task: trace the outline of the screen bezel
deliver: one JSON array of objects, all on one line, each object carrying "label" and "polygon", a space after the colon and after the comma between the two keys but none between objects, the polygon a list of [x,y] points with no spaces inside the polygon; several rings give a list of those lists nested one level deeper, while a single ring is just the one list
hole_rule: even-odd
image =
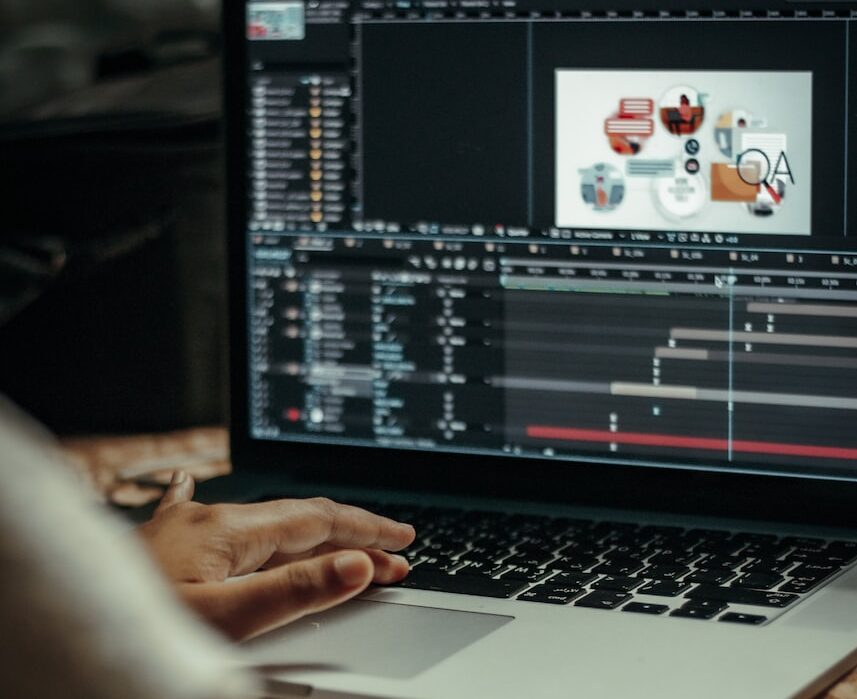
[{"label": "screen bezel", "polygon": [[396,449],[287,441],[264,441],[251,438],[248,420],[247,255],[246,241],[247,159],[244,136],[246,131],[246,48],[244,34],[246,1],[225,0],[222,9],[224,52],[224,93],[230,353],[230,422],[231,456],[234,467],[242,471],[284,475],[284,479],[383,489],[387,488],[461,495],[558,502],[568,504],[851,527],[857,519],[857,481],[830,480],[797,475],[751,474],[666,467],[608,466],[583,462]]}]

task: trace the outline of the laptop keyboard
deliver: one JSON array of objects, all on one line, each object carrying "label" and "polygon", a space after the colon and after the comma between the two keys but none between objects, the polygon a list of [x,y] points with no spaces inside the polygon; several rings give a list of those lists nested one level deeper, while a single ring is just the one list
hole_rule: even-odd
[{"label": "laptop keyboard", "polygon": [[857,558],[857,542],[709,529],[699,529],[444,508],[362,502],[357,505],[415,526],[418,538],[404,553],[413,568],[400,587],[586,608],[760,625],[820,586]]}]

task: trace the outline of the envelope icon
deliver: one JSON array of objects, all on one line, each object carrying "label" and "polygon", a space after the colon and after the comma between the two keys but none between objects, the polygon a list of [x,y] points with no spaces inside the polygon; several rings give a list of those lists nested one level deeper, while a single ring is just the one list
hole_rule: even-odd
[{"label": "envelope icon", "polygon": [[750,184],[741,179],[736,165],[725,163],[712,163],[711,168],[711,200],[716,201],[741,202],[755,202],[758,194],[758,185]]}]

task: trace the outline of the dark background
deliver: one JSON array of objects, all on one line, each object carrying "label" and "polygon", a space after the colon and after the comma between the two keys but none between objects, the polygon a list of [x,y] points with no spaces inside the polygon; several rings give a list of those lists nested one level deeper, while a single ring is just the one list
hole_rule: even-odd
[{"label": "dark background", "polygon": [[102,0],[13,2],[0,0],[0,187],[3,215],[0,219],[0,390],[59,433],[147,431],[226,421],[225,270],[222,167],[218,2],[159,0],[139,5]]},{"label": "dark background", "polygon": [[472,24],[367,25],[364,29],[363,125],[364,133],[365,210],[367,218],[408,222],[424,221],[464,224],[480,222],[484,224],[527,225],[527,124],[526,25],[517,23],[488,23],[476,26]]}]

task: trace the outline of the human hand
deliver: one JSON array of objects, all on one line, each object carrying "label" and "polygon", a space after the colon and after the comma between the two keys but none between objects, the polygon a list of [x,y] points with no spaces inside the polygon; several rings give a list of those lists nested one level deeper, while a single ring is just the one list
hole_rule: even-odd
[{"label": "human hand", "polygon": [[364,591],[371,582],[392,583],[406,576],[409,568],[406,559],[386,552],[405,549],[416,537],[413,527],[323,498],[303,500],[285,500],[243,505],[192,503],[194,479],[178,471],[151,520],[139,528],[140,535],[167,576],[175,583],[182,598],[212,624],[237,640],[248,638],[304,616],[336,605]]}]

